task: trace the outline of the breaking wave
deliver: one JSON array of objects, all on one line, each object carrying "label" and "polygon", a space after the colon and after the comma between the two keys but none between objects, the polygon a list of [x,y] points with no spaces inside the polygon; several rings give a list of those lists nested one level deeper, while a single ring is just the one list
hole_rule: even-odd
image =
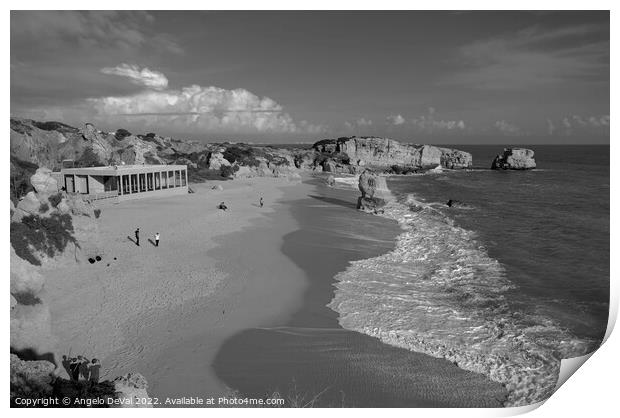
[{"label": "breaking wave", "polygon": [[404,232],[398,236],[395,250],[378,257],[351,262],[350,266],[336,277],[335,297],[328,306],[339,314],[339,321],[342,327],[376,337],[389,344],[449,360],[464,369],[483,374],[505,386],[509,393],[506,406],[521,406],[544,400],[552,394],[558,378],[561,359],[583,355],[595,348],[595,342],[576,338],[548,316],[516,307],[506,293],[516,288],[507,277],[503,266],[488,254],[473,232],[454,225],[453,221],[429,204],[421,202],[410,194],[406,200],[389,202],[382,216],[398,221]]}]

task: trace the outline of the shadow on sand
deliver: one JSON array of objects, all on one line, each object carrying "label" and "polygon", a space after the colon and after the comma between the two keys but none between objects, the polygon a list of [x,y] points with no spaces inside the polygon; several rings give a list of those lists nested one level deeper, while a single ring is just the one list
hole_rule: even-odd
[{"label": "shadow on sand", "polygon": [[357,209],[357,202],[349,201],[331,197],[315,195],[308,195],[308,197],[325,202],[326,203],[342,206],[351,209]]}]

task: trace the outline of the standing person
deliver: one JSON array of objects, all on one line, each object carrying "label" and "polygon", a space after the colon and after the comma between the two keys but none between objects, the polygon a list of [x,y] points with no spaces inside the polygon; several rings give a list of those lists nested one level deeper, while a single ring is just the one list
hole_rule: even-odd
[{"label": "standing person", "polygon": [[135,234],[136,244],[137,246],[141,245],[139,243],[139,234],[140,230],[139,227],[135,230]]},{"label": "standing person", "polygon": [[66,356],[68,355],[63,355],[62,358],[62,363],[61,361],[62,366],[65,370],[68,376],[71,377],[71,371],[70,367],[71,359]]},{"label": "standing person", "polygon": [[101,364],[98,359],[94,358],[93,358],[91,363],[88,367],[90,372],[89,380],[91,384],[97,384],[99,381],[100,372]]},{"label": "standing person", "polygon": [[262,208],[264,204],[263,199],[261,196],[260,199],[259,203],[261,208]]},{"label": "standing person", "polygon": [[83,356],[79,355],[78,357],[79,365],[79,373],[85,381],[89,381],[89,369],[88,364],[89,366],[89,360]]},{"label": "standing person", "polygon": [[160,235],[158,231],[155,235],[155,246],[158,247],[160,238]]},{"label": "standing person", "polygon": [[78,382],[79,380],[79,368],[80,364],[77,358],[73,357],[70,362],[70,377],[73,382]]}]

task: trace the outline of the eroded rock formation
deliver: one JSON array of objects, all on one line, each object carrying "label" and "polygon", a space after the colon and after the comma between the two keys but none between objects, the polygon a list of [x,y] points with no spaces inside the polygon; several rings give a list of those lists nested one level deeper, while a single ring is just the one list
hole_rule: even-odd
[{"label": "eroded rock formation", "polygon": [[515,170],[524,170],[536,168],[536,163],[534,159],[534,151],[530,149],[520,148],[505,148],[502,154],[498,154],[493,161],[491,167],[492,169]]},{"label": "eroded rock formation", "polygon": [[366,169],[359,175],[358,185],[361,195],[358,199],[357,209],[371,213],[380,213],[389,200],[391,200],[392,196],[387,187],[385,177],[380,176],[374,171],[370,169]]},{"label": "eroded rock formation", "polygon": [[[439,165],[445,168],[454,169],[472,167],[472,156],[468,153],[453,149],[424,145],[402,144],[397,141],[388,138],[368,137],[352,137],[320,141],[314,144],[313,148],[318,152],[326,154],[343,155],[347,157],[350,165],[359,167],[370,166],[376,168],[383,169],[395,166],[411,168],[430,168]],[[327,171],[324,164],[323,169]]]}]

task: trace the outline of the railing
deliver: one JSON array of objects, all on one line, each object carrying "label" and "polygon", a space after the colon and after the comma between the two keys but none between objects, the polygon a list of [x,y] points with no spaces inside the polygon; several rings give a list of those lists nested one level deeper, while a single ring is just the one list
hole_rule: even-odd
[{"label": "railing", "polygon": [[92,201],[95,200],[99,200],[113,198],[118,197],[119,194],[117,190],[112,190],[114,191],[111,191],[99,193],[84,195],[85,198]]}]

